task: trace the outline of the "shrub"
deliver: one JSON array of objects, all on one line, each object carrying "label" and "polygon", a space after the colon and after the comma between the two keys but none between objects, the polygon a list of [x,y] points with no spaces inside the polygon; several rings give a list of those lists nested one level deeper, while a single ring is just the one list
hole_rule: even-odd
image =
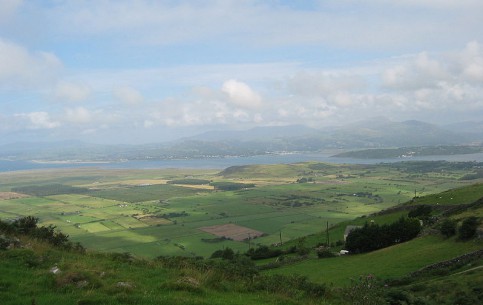
[{"label": "shrub", "polygon": [[327,248],[325,248],[316,251],[318,258],[326,258],[335,257],[336,255]]},{"label": "shrub", "polygon": [[456,229],[457,225],[456,221],[450,219],[446,219],[441,223],[440,230],[441,234],[448,238],[456,234]]},{"label": "shrub", "polygon": [[478,218],[474,216],[473,216],[464,220],[459,230],[459,238],[463,240],[467,240],[472,238],[476,235],[476,231],[478,227],[479,223]]},{"label": "shrub", "polygon": [[13,226],[19,233],[28,234],[30,233],[37,228],[38,218],[31,216],[27,216],[18,219],[13,222]]},{"label": "shrub", "polygon": [[413,218],[417,218],[422,220],[426,220],[429,218],[432,211],[432,207],[428,205],[421,205],[416,208],[412,210],[408,213],[408,217]]},{"label": "shrub", "polygon": [[7,234],[11,234],[14,233],[15,229],[12,224],[12,223],[7,222],[0,220],[0,232],[3,232]]},{"label": "shrub", "polygon": [[212,258],[221,258],[225,260],[233,260],[235,256],[235,254],[233,250],[230,248],[228,247],[222,250],[217,250],[209,257]]},{"label": "shrub", "polygon": [[5,236],[4,235],[0,235],[0,250],[6,250],[9,246],[11,242],[11,240]]},{"label": "shrub", "polygon": [[246,254],[248,256],[252,259],[255,260],[270,258],[276,257],[281,255],[282,253],[283,255],[283,251],[279,249],[272,249],[265,245],[262,245],[255,249],[251,248]]},{"label": "shrub", "polygon": [[383,291],[381,286],[378,282],[373,275],[368,275],[364,276],[360,276],[357,280],[352,280],[352,283],[350,287],[345,289],[344,294],[345,298],[353,305],[374,305],[387,304],[384,299],[383,295]]}]

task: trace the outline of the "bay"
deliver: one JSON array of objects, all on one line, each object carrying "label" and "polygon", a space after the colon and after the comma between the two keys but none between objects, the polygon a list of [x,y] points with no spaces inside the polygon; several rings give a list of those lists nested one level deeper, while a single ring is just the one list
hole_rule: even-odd
[{"label": "bay", "polygon": [[336,158],[327,153],[289,153],[285,154],[272,154],[243,157],[224,157],[201,159],[161,160],[137,160],[121,162],[110,162],[104,163],[88,162],[78,163],[74,162],[70,163],[66,162],[50,163],[45,162],[0,160],[0,172],[5,172],[23,170],[45,169],[66,168],[74,168],[93,167],[103,169],[140,169],[185,168],[212,169],[223,169],[231,166],[235,166],[259,164],[285,164],[311,161],[344,164],[367,164],[390,163],[405,161],[437,161],[441,160],[458,162],[469,161],[483,162],[483,153],[459,155],[437,156],[426,156],[406,158],[374,159]]}]

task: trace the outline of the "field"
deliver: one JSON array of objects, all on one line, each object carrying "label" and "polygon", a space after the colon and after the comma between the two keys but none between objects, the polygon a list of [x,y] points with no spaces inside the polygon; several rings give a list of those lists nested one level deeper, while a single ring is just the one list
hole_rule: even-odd
[{"label": "field", "polygon": [[380,279],[390,279],[404,276],[411,272],[430,264],[446,260],[474,251],[481,249],[481,243],[473,241],[455,243],[454,239],[444,239],[439,236],[427,236],[422,238],[418,238],[409,242],[403,243],[387,248],[364,254],[342,256],[325,259],[313,259],[281,268],[270,270],[269,274],[289,274],[296,273],[307,276],[311,281],[322,283],[331,283],[337,286],[342,286],[349,285],[355,276],[371,274]]},{"label": "field", "polygon": [[[155,257],[161,255],[208,256],[216,250],[226,247],[242,252],[257,244],[272,244],[323,231],[328,221],[330,226],[391,207],[400,203],[409,202],[415,195],[419,198],[453,188],[478,182],[459,180],[472,171],[475,164],[457,165],[441,162],[404,163],[371,165],[340,165],[310,162],[295,164],[242,166],[229,168],[221,172],[215,170],[173,169],[151,170],[116,170],[84,169],[24,171],[0,173],[0,219],[14,219],[20,216],[32,215],[39,218],[41,225],[53,224],[89,249],[113,252],[128,252],[145,257]],[[241,238],[223,239],[230,232],[206,232],[205,227],[228,228],[246,228],[243,234],[251,233],[250,242]],[[239,183],[247,185],[244,189],[227,191],[216,189],[199,181]],[[455,202],[471,200],[475,195],[447,194]],[[342,232],[334,233],[334,240],[339,240]],[[475,194],[482,193],[477,188]]]}]

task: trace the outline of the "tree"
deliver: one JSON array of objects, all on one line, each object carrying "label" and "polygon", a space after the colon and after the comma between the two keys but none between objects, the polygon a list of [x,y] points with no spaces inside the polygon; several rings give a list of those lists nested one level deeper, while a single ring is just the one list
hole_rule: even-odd
[{"label": "tree", "polygon": [[380,225],[373,223],[367,223],[362,227],[351,231],[347,237],[346,242],[346,249],[353,253],[363,253],[390,246],[397,243],[408,241],[416,237],[419,233],[421,229],[420,224],[418,219],[401,217],[398,221],[388,225]]},{"label": "tree", "polygon": [[441,223],[440,230],[441,234],[448,238],[456,234],[456,228],[457,224],[456,221],[450,219],[446,219]]},{"label": "tree", "polygon": [[428,205],[421,205],[417,207],[418,208],[412,210],[408,213],[408,217],[413,218],[417,218],[423,220],[427,220],[430,216],[432,211],[432,207]]},{"label": "tree", "polygon": [[478,218],[474,216],[473,216],[464,220],[459,230],[459,238],[463,240],[467,240],[472,238],[475,236],[479,223]]}]

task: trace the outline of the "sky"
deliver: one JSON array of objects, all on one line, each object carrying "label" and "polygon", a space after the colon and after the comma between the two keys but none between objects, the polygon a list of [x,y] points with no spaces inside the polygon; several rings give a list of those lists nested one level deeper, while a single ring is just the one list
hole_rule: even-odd
[{"label": "sky", "polygon": [[483,120],[483,0],[309,0],[305,1],[259,0],[210,0],[188,1],[162,0],[0,0],[0,142],[78,140],[96,143],[124,143],[129,144],[161,142],[210,130],[247,129],[258,126],[278,126],[301,124],[316,128],[345,124],[382,116],[395,121],[419,120],[442,125],[457,122]]}]

